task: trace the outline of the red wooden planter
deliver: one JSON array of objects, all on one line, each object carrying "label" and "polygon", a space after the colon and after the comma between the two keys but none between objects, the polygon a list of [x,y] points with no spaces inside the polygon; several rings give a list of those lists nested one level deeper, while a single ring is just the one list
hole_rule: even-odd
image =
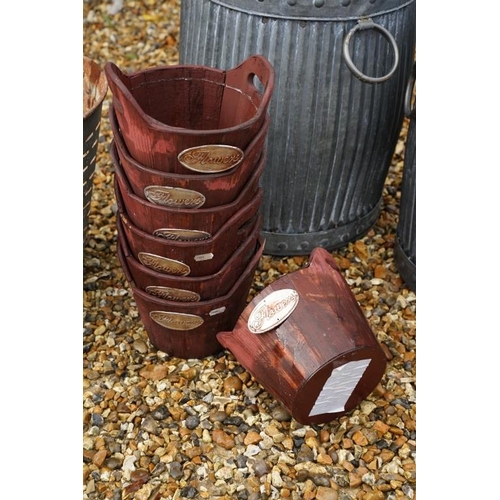
[{"label": "red wooden planter", "polygon": [[[137,227],[132,223],[123,207],[119,190],[115,186],[115,190],[118,207],[117,219],[119,219],[133,256],[149,267],[168,274],[196,276],[197,277],[210,275],[220,271],[229,258],[252,233],[256,224],[260,225],[259,210],[263,194],[261,188],[255,198],[247,205],[243,207],[228,220],[215,235],[204,240],[192,241],[171,240],[166,238],[153,236]],[[163,266],[159,261],[158,257],[167,259]]]},{"label": "red wooden planter", "polygon": [[112,108],[109,114],[114,137],[113,143],[124,172],[129,181],[132,190],[139,198],[148,199],[148,192],[158,186],[185,189],[197,192],[206,197],[202,207],[207,208],[231,203],[236,199],[256,168],[265,148],[265,143],[270,120],[267,115],[264,124],[244,152],[243,161],[237,167],[218,173],[196,173],[185,168],[180,165],[181,173],[175,173],[165,172],[148,168],[132,158],[125,144]]},{"label": "red wooden planter", "polygon": [[[212,144],[233,146],[244,150],[259,131],[264,123],[274,87],[274,69],[266,58],[260,55],[253,55],[235,68],[225,71],[205,66],[189,65],[158,66],[126,75],[114,63],[108,62],[104,67],[110,90],[113,95],[113,104],[125,143],[133,158],[148,167],[169,172],[177,162],[177,155],[189,148]],[[254,84],[255,75],[264,86],[264,93],[260,92]]]},{"label": "red wooden planter", "polygon": [[230,349],[238,360],[255,378],[263,387],[286,407],[297,421],[304,424],[316,424],[328,422],[350,411],[372,392],[383,376],[387,362],[382,350],[354,296],[335,263],[334,259],[325,249],[315,248],[311,253],[309,266],[284,276],[280,278],[267,287],[246,307],[233,330],[219,333],[218,338],[221,344]]},{"label": "red wooden planter", "polygon": [[118,255],[123,269],[132,291],[142,321],[152,344],[158,349],[172,356],[182,358],[201,358],[215,354],[223,349],[217,339],[217,333],[224,330],[232,329],[247,302],[248,295],[262,251],[256,252],[244,271],[228,293],[212,300],[195,302],[179,302],[164,300],[153,296],[137,288],[132,278],[127,265],[127,261],[118,245]]},{"label": "red wooden planter", "polygon": [[[249,180],[236,199],[230,203],[210,208],[171,208],[142,199],[133,193],[129,182],[124,173],[116,154],[116,150],[112,149],[111,154],[114,166],[114,172],[124,209],[131,221],[139,228],[151,234],[160,230],[171,229],[186,229],[204,232],[214,236],[229,219],[240,209],[255,199],[259,192],[259,183],[265,164],[265,154],[261,159],[260,163],[254,170]],[[180,202],[187,204],[195,204],[198,198],[185,197]]]},{"label": "red wooden planter", "polygon": [[[127,264],[130,275],[137,287],[151,294],[174,300],[184,301],[209,300],[227,293],[242,274],[252,258],[258,253],[262,254],[265,240],[259,237],[260,223],[256,223],[252,231],[246,239],[235,251],[228,260],[218,272],[210,275],[196,277],[190,276],[174,276],[159,272],[144,265],[133,256],[122,228],[119,216],[117,220],[118,228],[118,238],[120,247]],[[178,291],[187,291],[193,293],[183,293]]]}]

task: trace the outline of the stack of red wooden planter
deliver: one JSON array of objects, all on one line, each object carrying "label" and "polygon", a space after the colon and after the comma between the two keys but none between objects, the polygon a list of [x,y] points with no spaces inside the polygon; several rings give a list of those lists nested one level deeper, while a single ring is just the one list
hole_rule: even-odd
[{"label": "stack of red wooden planter", "polygon": [[[117,203],[118,255],[149,337],[155,347],[175,357],[200,358],[214,354],[223,348],[215,336],[218,332],[232,329],[244,308],[264,246],[260,233],[261,219],[259,212],[262,196],[260,181],[266,160],[266,141],[269,124],[268,108],[274,85],[274,69],[263,56],[251,56],[235,68],[227,71],[201,66],[167,66],[151,68],[127,75],[111,62],[106,65],[105,72],[113,98],[110,114],[113,137],[110,152],[114,167],[114,184]],[[260,80],[262,90],[256,86],[256,77]]]}]

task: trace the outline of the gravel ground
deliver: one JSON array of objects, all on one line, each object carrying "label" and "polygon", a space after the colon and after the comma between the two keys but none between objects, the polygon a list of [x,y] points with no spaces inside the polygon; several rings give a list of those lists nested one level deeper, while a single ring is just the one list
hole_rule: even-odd
[{"label": "gravel ground", "polygon": [[[311,426],[299,424],[246,372],[228,350],[202,360],[183,360],[170,357],[151,346],[118,260],[112,166],[108,152],[111,134],[108,118],[109,92],[103,106],[101,133],[83,267],[83,499],[146,500],[188,498],[241,499],[287,498],[313,500],[396,500],[416,499],[416,296],[405,285],[396,268],[393,256],[407,126],[405,122],[386,182],[382,210],[377,222],[365,237],[332,252],[386,354],[389,363],[382,381],[370,396],[348,415],[327,424]],[[118,2],[89,1],[83,1],[83,53],[102,66],[110,60],[126,71],[178,61],[178,46],[180,1],[125,1],[120,11]],[[278,257],[263,255],[248,299],[280,276],[306,265],[308,256]]]}]

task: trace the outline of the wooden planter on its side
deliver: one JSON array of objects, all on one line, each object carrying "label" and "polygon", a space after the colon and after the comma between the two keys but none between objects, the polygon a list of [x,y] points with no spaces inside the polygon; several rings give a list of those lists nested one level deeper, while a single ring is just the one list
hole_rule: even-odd
[{"label": "wooden planter on its side", "polygon": [[352,292],[339,270],[332,256],[324,249],[317,247],[311,253],[309,266],[281,277],[263,290],[245,309],[233,330],[219,333],[217,337],[221,344],[230,350],[238,360],[266,390],[284,405],[298,422],[305,424],[316,424],[328,422],[341,416],[350,411],[372,392],[383,376],[386,365],[386,360],[383,352]]}]

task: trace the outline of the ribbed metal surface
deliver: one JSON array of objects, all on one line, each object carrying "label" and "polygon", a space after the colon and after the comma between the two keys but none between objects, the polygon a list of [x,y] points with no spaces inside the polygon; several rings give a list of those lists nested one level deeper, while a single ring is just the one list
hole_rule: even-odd
[{"label": "ribbed metal surface", "polygon": [[397,238],[395,256],[395,260],[399,271],[407,286],[414,291],[416,291],[416,112],[411,118],[407,136],[401,194],[399,219],[397,229]]},{"label": "ribbed metal surface", "polygon": [[[332,250],[363,235],[375,222],[378,216],[383,186],[402,124],[404,93],[414,58],[415,40],[415,3],[401,2],[402,8],[371,18],[374,22],[389,30],[399,47],[400,62],[395,74],[387,81],[376,85],[361,82],[349,71],[342,54],[342,45],[347,34],[356,24],[356,20],[336,21],[316,21],[276,18],[251,13],[252,1],[239,3],[248,6],[249,12],[229,8],[209,0],[182,0],[181,9],[180,59],[182,64],[202,64],[225,69],[233,67],[251,54],[258,53],[267,57],[276,70],[276,84],[270,107],[271,122],[268,137],[268,158],[262,179],[264,194],[261,210],[263,217],[262,233],[266,240],[265,253],[279,255],[306,254],[318,245]],[[365,30],[355,34],[352,39],[351,52],[353,63],[367,75],[380,76],[388,73],[393,63],[393,51],[385,39],[376,30]]]},{"label": "ribbed metal surface", "polygon": [[83,121],[83,226],[84,240],[88,224],[88,217],[90,210],[90,206],[93,188],[93,178],[95,171],[96,159],[100,130],[100,123],[101,117],[102,103],[87,117]]}]

